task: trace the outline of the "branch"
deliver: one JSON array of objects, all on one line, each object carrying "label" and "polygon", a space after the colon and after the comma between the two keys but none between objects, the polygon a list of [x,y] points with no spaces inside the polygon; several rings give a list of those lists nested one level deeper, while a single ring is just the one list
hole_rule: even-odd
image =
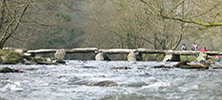
[{"label": "branch", "polygon": [[[24,14],[27,9],[29,4],[26,4],[26,5],[20,15],[16,24],[14,28],[11,32],[9,32],[7,31],[11,28],[9,27],[13,27],[13,23],[15,23],[16,19],[16,8],[15,10],[15,14],[13,20],[9,23],[5,29],[3,34],[0,40],[1,44],[2,44],[4,44],[11,36],[17,29],[21,20],[21,19],[24,15]],[[3,48],[1,46],[2,46],[4,45],[1,45],[0,48]]]},{"label": "branch", "polygon": [[77,9],[72,8],[72,6],[69,6],[64,0],[61,0],[61,1],[65,6],[73,11],[80,11]]},{"label": "branch", "polygon": [[[143,0],[140,0],[141,2],[153,8],[157,11],[161,13],[157,15],[158,16],[163,18],[164,19],[168,19],[175,20],[185,23],[191,23],[206,27],[211,27],[222,26],[222,23],[208,23],[210,22],[206,23],[202,22],[192,19],[187,20],[179,18],[169,17],[167,15],[165,16],[162,14],[159,9],[157,9],[149,4]],[[216,8],[220,5],[222,4],[222,1],[219,2],[210,9],[209,10],[205,12],[200,15],[198,15],[201,16],[211,11]],[[177,7],[183,3],[184,3],[185,0],[182,0],[173,10],[177,8]],[[152,13],[155,11],[151,11]],[[198,16],[194,16],[194,17],[198,17]],[[156,15],[155,13],[154,15]]]},{"label": "branch", "polygon": [[17,30],[18,27],[20,22],[21,22],[22,17],[23,17],[27,9],[28,9],[29,3],[27,3],[23,9],[19,17],[16,25],[15,26],[14,31]]},{"label": "branch", "polygon": [[[170,12],[171,13],[181,5],[186,1],[184,0],[183,0],[173,8]],[[169,14],[168,12],[167,16]]]},{"label": "branch", "polygon": [[159,12],[161,12],[161,9],[157,8],[156,7],[151,5],[151,4],[148,3],[143,0],[139,0],[146,5],[150,6],[149,7],[148,9],[153,15],[157,15],[157,16],[159,15],[155,13],[153,9],[152,11],[152,8]]},{"label": "branch", "polygon": [[[137,37],[137,36],[131,34],[131,36],[135,37],[133,38],[141,39],[151,44],[155,44],[154,43],[145,38],[141,37]],[[117,36],[124,37],[128,39],[132,40],[131,38],[124,36],[121,35],[114,31],[110,31],[112,30],[108,31],[117,35]],[[134,41],[135,40],[133,40],[133,41]]]},{"label": "branch", "polygon": [[194,19],[187,20],[179,18],[170,17],[166,16],[162,16],[163,19],[168,19],[175,20],[186,23],[191,23],[203,26],[207,27],[211,27],[222,26],[222,23],[206,23],[194,20]]},{"label": "branch", "polygon": [[218,8],[222,3],[222,1],[219,2],[212,7],[212,8],[205,12],[199,15],[191,17],[189,18],[193,18],[202,16],[208,13],[216,8]]},{"label": "branch", "polygon": [[7,32],[11,26],[13,26],[14,21],[15,23],[15,19],[13,19],[7,26],[4,31],[4,33],[1,38],[1,40],[0,38],[1,42],[5,43],[4,42],[12,35],[7,33],[9,32]]}]

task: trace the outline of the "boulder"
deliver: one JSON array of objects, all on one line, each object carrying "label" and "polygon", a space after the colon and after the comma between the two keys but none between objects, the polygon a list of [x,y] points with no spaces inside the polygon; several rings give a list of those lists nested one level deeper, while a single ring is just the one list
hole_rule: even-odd
[{"label": "boulder", "polygon": [[206,66],[205,68],[205,66],[195,65],[191,66],[187,65],[182,65],[181,68],[184,69],[208,69],[210,68]]},{"label": "boulder", "polygon": [[155,66],[151,68],[174,68],[169,66],[159,65],[161,66]]},{"label": "boulder", "polygon": [[202,63],[196,62],[198,63],[191,62],[193,63],[187,63],[187,65],[182,65],[181,68],[184,69],[209,69],[209,65],[210,67],[209,63]]},{"label": "boulder", "polygon": [[25,72],[18,69],[14,69],[7,67],[2,68],[0,69],[0,73],[22,73]]},{"label": "boulder", "polygon": [[99,82],[89,83],[88,86],[101,86],[105,87],[110,86],[117,86],[119,85],[115,82],[111,81],[103,81]]},{"label": "boulder", "polygon": [[59,63],[48,61],[38,61],[37,64],[46,65],[57,65]]},{"label": "boulder", "polygon": [[209,69],[210,63],[206,62],[202,63],[198,62],[193,62],[185,61],[181,61],[177,64],[173,66],[175,67],[185,69]]},{"label": "boulder", "polygon": [[14,70],[10,68],[6,67],[5,67],[1,69],[0,68],[0,73],[7,73],[14,72]]},{"label": "boulder", "polygon": [[56,63],[62,64],[66,64],[67,63],[63,60],[56,60]]},{"label": "boulder", "polygon": [[112,69],[132,69],[129,67],[122,66],[124,67],[116,67]]},{"label": "boulder", "polygon": [[218,62],[213,63],[215,64],[211,64],[212,69],[222,69],[222,63]]},{"label": "boulder", "polygon": [[186,61],[181,61],[175,65],[174,66],[174,67],[178,67],[179,68],[183,65],[188,65],[186,64],[190,62],[188,61],[184,60]]}]

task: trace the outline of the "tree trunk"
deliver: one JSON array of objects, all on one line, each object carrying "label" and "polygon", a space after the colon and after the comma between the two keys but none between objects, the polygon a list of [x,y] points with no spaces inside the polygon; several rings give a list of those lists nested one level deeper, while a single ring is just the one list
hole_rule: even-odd
[{"label": "tree trunk", "polygon": [[183,34],[181,33],[180,33],[175,44],[172,48],[172,50],[175,50],[179,45],[182,39]]},{"label": "tree trunk", "polygon": [[[6,0],[3,0],[2,3],[0,10],[0,29],[2,29],[4,19],[5,11],[6,4]],[[1,31],[0,30],[0,32],[1,32]]]},{"label": "tree trunk", "polygon": [[[186,23],[181,23],[181,28],[180,33],[175,44],[172,48],[172,50],[175,50],[179,45],[182,40],[184,28],[185,28],[184,24]],[[181,14],[182,18],[183,20],[185,16],[185,14],[184,3],[186,2],[183,2],[182,5],[182,16]]]},{"label": "tree trunk", "polygon": [[[8,24],[4,30],[4,32],[0,39],[0,49],[1,49],[3,48],[5,43],[11,36],[11,35],[15,33],[15,32],[18,28],[20,24],[21,20],[25,13],[28,8],[29,4],[26,4],[23,9],[18,18],[16,18],[16,9],[13,10],[15,10],[14,17],[10,23]],[[3,15],[6,13],[3,11],[2,10],[0,14],[4,14],[0,16],[1,20],[0,18],[0,24],[3,24],[4,17]],[[5,8],[6,6],[6,4],[2,4],[2,7],[0,8]],[[5,0],[2,2],[5,3]],[[1,18],[2,16],[3,18]]]},{"label": "tree trunk", "polygon": [[5,37],[1,39],[0,44],[0,49],[3,49],[5,43],[9,38],[11,36],[5,36]]}]

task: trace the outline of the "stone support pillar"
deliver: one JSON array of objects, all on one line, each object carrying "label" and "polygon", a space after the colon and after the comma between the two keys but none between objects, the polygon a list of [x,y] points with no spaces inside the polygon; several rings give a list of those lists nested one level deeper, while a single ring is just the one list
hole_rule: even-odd
[{"label": "stone support pillar", "polygon": [[133,51],[131,51],[128,55],[127,57],[128,61],[137,61],[135,52]]},{"label": "stone support pillar", "polygon": [[166,61],[164,62],[169,61],[180,61],[180,55],[170,54],[166,54],[166,55],[163,61]]},{"label": "stone support pillar", "polygon": [[105,53],[101,52],[97,54],[96,53],[95,60],[101,61],[105,61],[104,60],[110,61],[110,59]]},{"label": "stone support pillar", "polygon": [[198,62],[205,61],[203,62],[207,61],[207,54],[206,54],[202,52],[200,52],[199,55],[196,60],[198,61],[196,62]]},{"label": "stone support pillar", "polygon": [[59,51],[58,49],[54,55],[54,58],[58,60],[63,60],[65,56],[66,53],[64,49],[60,49]]}]

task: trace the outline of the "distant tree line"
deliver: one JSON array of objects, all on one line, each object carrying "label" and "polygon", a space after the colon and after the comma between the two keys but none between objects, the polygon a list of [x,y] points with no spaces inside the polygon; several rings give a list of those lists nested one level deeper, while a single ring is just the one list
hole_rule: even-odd
[{"label": "distant tree line", "polygon": [[193,42],[197,43],[200,47],[205,46],[210,50],[222,50],[221,41],[222,35],[222,19],[221,15],[222,1],[218,0],[210,1],[212,0],[18,0],[1,0],[0,11],[0,36],[1,34],[0,43],[0,48],[7,46],[31,49],[46,48],[63,48],[86,47],[111,48],[134,48],[167,49],[179,49],[182,44],[186,44],[189,48]]}]

